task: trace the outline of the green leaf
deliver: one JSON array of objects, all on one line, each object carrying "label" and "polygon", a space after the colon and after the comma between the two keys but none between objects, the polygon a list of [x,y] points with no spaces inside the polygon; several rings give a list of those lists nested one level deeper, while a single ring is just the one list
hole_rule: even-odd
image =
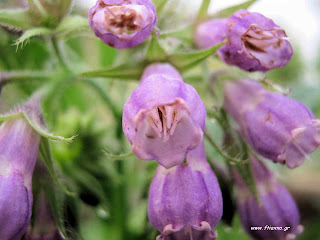
[{"label": "green leaf", "polygon": [[38,115],[31,112],[28,112],[23,110],[22,112],[23,116],[35,131],[37,131],[41,136],[54,141],[66,142],[64,143],[70,142],[74,140],[75,136],[69,137],[70,138],[65,138],[61,136],[57,136],[51,133],[49,133],[45,126],[44,126],[42,122],[43,120],[42,116],[36,116]]},{"label": "green leaf", "polygon": [[166,53],[164,49],[161,46],[156,35],[157,34],[153,34],[149,47],[147,51],[147,59],[150,61],[161,61],[165,59],[167,54]]},{"label": "green leaf", "polygon": [[[62,234],[64,238],[64,239],[68,240],[67,233],[64,223],[64,217],[63,210],[64,206],[65,196],[62,191],[60,191],[52,181],[46,181],[46,186],[43,187],[46,197],[51,207],[52,213],[56,223],[57,223],[58,227]],[[70,231],[69,228],[68,231]]]},{"label": "green leaf", "polygon": [[15,46],[16,44],[18,48],[21,43],[22,47],[26,44],[25,42],[29,40],[31,38],[37,36],[45,36],[53,34],[53,31],[47,28],[40,27],[38,28],[33,28],[29,30],[28,30],[15,42]]},{"label": "green leaf", "polygon": [[27,102],[23,105],[10,112],[6,113],[0,115],[0,122],[13,118],[18,117],[24,117],[25,119],[35,131],[37,131],[39,135],[40,135],[51,140],[65,142],[70,142],[76,137],[74,136],[73,136],[69,138],[65,138],[60,136],[56,136],[51,133],[50,134],[46,128],[43,117],[40,112],[40,106],[37,106],[37,104],[41,105],[40,104],[39,96],[35,96],[32,98],[30,98],[28,102]]},{"label": "green leaf", "polygon": [[19,29],[26,30],[32,27],[32,23],[28,10],[18,9],[3,9],[1,10],[0,11],[0,25],[6,25],[15,28]]},{"label": "green leaf", "polygon": [[90,31],[87,18],[85,18],[81,16],[76,15],[74,16],[69,16],[65,17],[61,23],[60,23],[55,32],[57,33],[55,34],[59,34],[59,38],[66,37],[85,31]]},{"label": "green leaf", "polygon": [[67,194],[69,195],[73,195],[75,193],[73,193],[68,190],[67,189],[60,180],[57,175],[54,166],[54,162],[52,156],[50,145],[50,144],[47,138],[42,137],[40,143],[39,150],[44,162],[48,169],[52,177],[56,182],[61,189]]},{"label": "green leaf", "polygon": [[202,4],[200,8],[198,13],[197,20],[200,21],[203,19],[207,18],[208,14],[208,10],[211,0],[202,0]]},{"label": "green leaf", "polygon": [[250,163],[247,163],[243,164],[238,164],[234,165],[240,175],[246,183],[251,192],[253,193],[259,204],[260,202],[260,198],[257,189],[252,172],[251,166]]},{"label": "green leaf", "polygon": [[213,15],[213,17],[218,18],[226,18],[230,16],[237,11],[241,9],[248,9],[251,5],[257,1],[258,0],[249,0],[245,2],[222,10]]},{"label": "green leaf", "polygon": [[77,74],[81,77],[85,77],[104,78],[109,78],[121,80],[139,80],[143,72],[144,67],[145,63],[140,62],[135,64],[130,63],[126,63],[118,66],[87,72]]},{"label": "green leaf", "polygon": [[223,42],[211,48],[204,50],[189,52],[181,53],[177,53],[172,55],[168,57],[168,61],[173,65],[181,72],[183,72],[197,65],[204,60],[216,52],[226,41]]},{"label": "green leaf", "polygon": [[156,8],[157,14],[159,15],[162,11],[164,7],[167,2],[167,0],[153,0],[153,2]]},{"label": "green leaf", "polygon": [[193,41],[193,35],[192,37],[193,29],[194,25],[188,25],[176,30],[165,32],[161,32],[160,36],[158,37],[162,38],[171,37],[179,39],[191,45]]}]

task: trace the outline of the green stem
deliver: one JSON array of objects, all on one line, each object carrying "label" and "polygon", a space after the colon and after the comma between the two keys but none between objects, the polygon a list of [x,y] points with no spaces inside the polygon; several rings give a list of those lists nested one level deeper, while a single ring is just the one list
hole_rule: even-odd
[{"label": "green stem", "polygon": [[218,145],[214,140],[210,134],[206,131],[205,132],[205,136],[208,140],[210,143],[220,155],[228,161],[232,163],[239,164],[245,164],[249,161],[247,160],[239,160],[231,157],[224,153]]},{"label": "green stem", "polygon": [[12,72],[0,72],[0,84],[3,85],[10,83],[23,82],[21,81],[30,80],[37,80],[50,79],[55,74],[46,72],[38,71],[14,71]]},{"label": "green stem", "polygon": [[42,5],[39,1],[40,0],[32,0],[34,4],[37,8],[42,16],[45,17],[48,15],[48,14]]},{"label": "green stem", "polygon": [[203,0],[202,3],[202,4],[198,13],[197,20],[200,21],[206,18],[208,14],[208,12],[209,6],[211,1],[209,0]]},{"label": "green stem", "polygon": [[63,56],[62,55],[59,45],[59,43],[55,37],[51,37],[49,41],[51,45],[55,56],[58,61],[58,62],[63,69],[67,72],[71,72],[70,71],[65,61]]}]

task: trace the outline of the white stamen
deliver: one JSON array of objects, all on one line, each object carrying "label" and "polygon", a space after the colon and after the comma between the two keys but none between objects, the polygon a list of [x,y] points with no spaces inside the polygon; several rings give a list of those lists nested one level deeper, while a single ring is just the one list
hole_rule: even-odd
[{"label": "white stamen", "polygon": [[152,110],[147,117],[147,121],[151,127],[158,135],[158,137],[163,138],[163,142],[169,141],[169,137],[173,135],[178,124],[181,120],[182,116],[181,112],[172,106],[160,106],[155,109]]}]

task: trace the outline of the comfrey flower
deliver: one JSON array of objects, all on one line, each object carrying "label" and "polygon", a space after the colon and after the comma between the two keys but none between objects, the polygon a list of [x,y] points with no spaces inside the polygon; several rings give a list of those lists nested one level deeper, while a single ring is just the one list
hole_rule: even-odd
[{"label": "comfrey flower", "polygon": [[217,234],[211,231],[220,221],[222,214],[222,197],[220,188],[216,177],[206,160],[203,143],[195,149],[189,152],[187,156],[187,164],[183,163],[170,169],[159,166],[150,187],[149,193],[148,212],[149,219],[153,226],[162,233],[156,240],[209,240],[216,239]]},{"label": "comfrey flower", "polygon": [[243,10],[239,10],[227,19],[215,19],[199,24],[195,33],[195,43],[200,48],[208,48],[222,42],[228,37],[228,42],[221,47],[218,52],[219,57],[225,62],[230,65],[234,65],[246,71],[260,71],[265,72],[275,68],[280,68],[285,66],[290,60],[293,54],[293,50],[289,42],[284,30],[274,23],[273,21],[258,13],[254,13]]},{"label": "comfrey flower", "polygon": [[260,205],[249,189],[245,182],[240,176],[237,171],[233,168],[234,177],[238,192],[237,201],[238,209],[241,221],[245,230],[256,240],[291,240],[303,231],[303,227],[299,223],[300,219],[298,209],[294,200],[285,187],[276,181],[270,170],[265,167],[259,160],[252,156],[251,155],[250,163],[258,193],[260,200]]},{"label": "comfrey flower", "polygon": [[183,162],[188,151],[195,148],[202,142],[205,125],[206,112],[205,107],[202,101],[194,88],[184,82],[177,70],[168,64],[153,64],[146,69],[141,79],[139,87],[135,90],[125,104],[123,110],[123,130],[127,138],[132,145],[132,152],[139,158],[143,160],[155,160],[160,164],[166,168],[170,168]]},{"label": "comfrey flower", "polygon": [[23,117],[19,116],[5,121],[0,128],[0,214],[0,235],[2,240],[15,240],[20,238],[26,231],[30,221],[32,210],[32,203],[33,199],[32,194],[32,176],[38,152],[40,136],[28,123]]},{"label": "comfrey flower", "polygon": [[225,99],[224,106],[227,111],[236,121],[240,126],[241,133],[254,150],[263,156],[279,163],[284,164],[289,168],[294,168],[301,165],[307,155],[315,151],[320,144],[320,120],[316,120],[311,111],[298,101],[289,98],[277,93],[265,90],[262,85],[254,81],[248,80],[239,80],[241,81],[230,82],[225,85]]},{"label": "comfrey flower", "polygon": [[227,23],[227,19],[211,19],[211,20],[204,22],[200,23],[197,27],[195,31],[194,38],[195,44],[196,44],[198,48],[204,49],[212,47],[224,41],[227,37],[228,27]]},{"label": "comfrey flower", "polygon": [[285,66],[290,60],[293,54],[293,50],[291,45],[288,41],[284,30],[274,23],[273,21],[258,13],[252,13],[245,10],[239,10],[228,19],[228,41],[225,45],[221,47],[218,53],[221,59],[228,64],[237,66],[242,69],[250,72],[255,71],[260,71],[265,72],[275,68],[280,68]]},{"label": "comfrey flower", "polygon": [[89,14],[89,25],[94,31],[97,37],[101,38],[102,41],[112,47],[120,49],[127,48],[131,48],[144,42],[151,34],[156,23],[157,19],[156,10],[151,0],[98,0],[95,6],[90,9]]}]

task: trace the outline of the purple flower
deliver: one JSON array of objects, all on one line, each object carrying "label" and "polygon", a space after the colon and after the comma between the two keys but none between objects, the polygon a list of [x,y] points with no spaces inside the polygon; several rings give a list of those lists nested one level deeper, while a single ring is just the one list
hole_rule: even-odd
[{"label": "purple flower", "polygon": [[208,21],[200,23],[197,27],[194,36],[194,40],[197,47],[203,49],[209,48],[214,46],[224,41],[227,37],[228,27],[227,23],[227,19],[213,19]]},{"label": "purple flower", "polygon": [[148,213],[149,219],[154,227],[162,233],[156,240],[209,240],[216,239],[217,235],[211,231],[217,225],[221,218],[222,214],[222,197],[220,188],[216,177],[206,160],[204,145],[202,144],[195,149],[189,152],[187,156],[187,164],[183,163],[170,169],[159,166],[150,187],[149,194]]},{"label": "purple flower", "polygon": [[184,82],[178,71],[168,64],[153,64],[146,69],[141,79],[140,86],[134,91],[124,106],[123,111],[123,130],[127,138],[132,145],[132,152],[139,158],[143,160],[155,160],[160,164],[166,168],[170,168],[183,162],[188,151],[195,148],[202,142],[205,125],[206,112],[205,107],[202,101],[194,88]]},{"label": "purple flower", "polygon": [[285,240],[294,239],[296,235],[301,233],[303,231],[303,227],[299,223],[300,219],[298,209],[294,200],[286,188],[276,181],[269,169],[268,169],[258,160],[255,157],[251,156],[251,167],[257,188],[261,203],[259,204],[254,196],[249,189],[245,182],[235,170],[233,171],[238,192],[237,202],[240,218],[244,228],[255,240]]},{"label": "purple flower", "polygon": [[32,175],[38,152],[40,136],[28,123],[23,117],[16,117],[6,121],[0,126],[0,214],[0,235],[2,240],[15,240],[20,238],[26,231],[30,221],[32,209]]},{"label": "purple flower", "polygon": [[228,19],[228,42],[219,49],[218,53],[221,59],[228,64],[237,66],[242,69],[249,72],[256,71],[260,71],[265,72],[275,68],[280,68],[285,66],[290,60],[293,54],[293,50],[289,42],[284,30],[277,25],[271,20],[258,13],[252,13],[245,10],[239,10]]},{"label": "purple flower", "polygon": [[151,34],[156,23],[157,19],[156,10],[153,4],[150,0],[98,0],[95,6],[90,9],[89,14],[89,25],[94,31],[97,37],[101,38],[102,41],[112,47],[120,49],[127,48],[131,48],[144,42]]},{"label": "purple flower", "polygon": [[311,111],[298,101],[289,98],[277,93],[265,90],[259,83],[249,80],[241,80],[227,83],[225,89],[225,101],[224,106],[227,111],[236,121],[240,125],[240,129],[242,134],[250,145],[261,155],[274,161],[285,165],[289,168],[294,168],[301,165],[307,155],[315,151],[320,144],[320,120],[316,120]]}]

